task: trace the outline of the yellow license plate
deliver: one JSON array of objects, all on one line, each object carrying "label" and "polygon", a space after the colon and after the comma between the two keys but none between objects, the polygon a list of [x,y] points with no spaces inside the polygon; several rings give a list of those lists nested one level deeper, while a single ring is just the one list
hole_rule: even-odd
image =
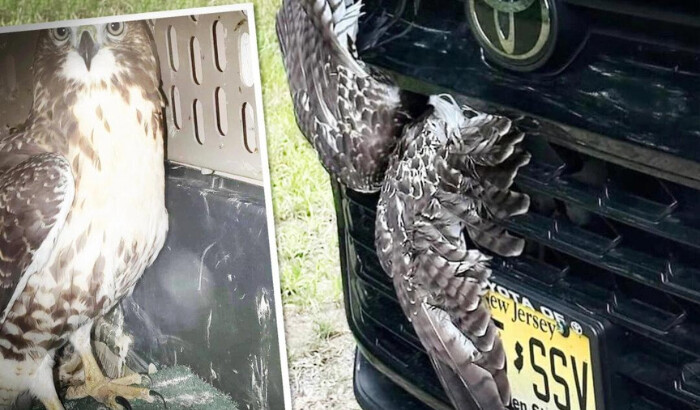
[{"label": "yellow license plate", "polygon": [[561,315],[546,307],[534,305],[528,298],[515,294],[501,286],[492,284],[491,289],[484,297],[499,328],[507,357],[507,372],[512,392],[512,410],[595,410],[596,406],[590,341],[577,322],[566,322]]}]

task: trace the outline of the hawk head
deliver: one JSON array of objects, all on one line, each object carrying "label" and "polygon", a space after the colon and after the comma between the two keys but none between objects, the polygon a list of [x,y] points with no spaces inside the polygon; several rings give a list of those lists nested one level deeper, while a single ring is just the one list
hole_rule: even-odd
[{"label": "hawk head", "polygon": [[50,88],[52,84],[63,83],[55,86],[56,91],[98,86],[117,86],[125,82],[138,84],[149,90],[158,86],[159,67],[155,45],[151,31],[146,21],[134,21],[132,22],[118,22],[70,27],[62,27],[45,30],[39,37],[34,63],[35,77],[35,96],[38,88]]}]

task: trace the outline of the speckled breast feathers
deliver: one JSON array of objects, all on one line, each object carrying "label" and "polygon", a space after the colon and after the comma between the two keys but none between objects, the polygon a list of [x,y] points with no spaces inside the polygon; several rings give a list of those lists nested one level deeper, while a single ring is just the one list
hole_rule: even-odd
[{"label": "speckled breast feathers", "polygon": [[[47,30],[40,35],[34,65],[34,102],[26,122],[0,140],[0,251],[4,255],[12,255],[12,259],[0,264],[0,304],[3,314],[0,324],[0,372],[15,371],[17,389],[28,388],[22,381],[29,383],[45,361],[79,327],[104,314],[134,287],[135,283],[162,247],[167,229],[167,214],[164,203],[164,148],[158,61],[149,29],[145,22],[131,22],[113,26],[101,25]],[[0,386],[12,392],[11,383],[0,376]]]}]

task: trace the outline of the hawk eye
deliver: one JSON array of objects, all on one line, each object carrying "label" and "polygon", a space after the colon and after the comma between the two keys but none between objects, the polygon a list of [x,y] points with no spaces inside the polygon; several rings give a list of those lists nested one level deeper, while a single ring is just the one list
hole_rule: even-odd
[{"label": "hawk eye", "polygon": [[51,29],[50,31],[52,36],[56,42],[60,43],[64,41],[68,38],[70,32],[68,28],[62,27],[58,27],[60,28]]},{"label": "hawk eye", "polygon": [[120,22],[112,22],[107,25],[107,30],[110,35],[115,36],[120,36],[124,31],[124,23]]}]

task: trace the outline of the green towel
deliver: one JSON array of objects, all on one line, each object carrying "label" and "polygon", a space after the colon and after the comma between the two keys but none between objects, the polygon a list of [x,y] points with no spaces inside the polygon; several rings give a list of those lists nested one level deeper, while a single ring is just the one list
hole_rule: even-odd
[{"label": "green towel", "polygon": [[[151,389],[163,395],[167,403],[169,410],[178,409],[211,410],[236,410],[237,406],[228,395],[220,391],[194,374],[187,366],[177,366],[170,368],[164,368],[151,375],[152,380]],[[104,409],[105,407],[91,398],[64,402],[65,410],[93,410]],[[158,399],[152,403],[134,400],[130,402],[134,410],[163,410],[163,402]]]}]

